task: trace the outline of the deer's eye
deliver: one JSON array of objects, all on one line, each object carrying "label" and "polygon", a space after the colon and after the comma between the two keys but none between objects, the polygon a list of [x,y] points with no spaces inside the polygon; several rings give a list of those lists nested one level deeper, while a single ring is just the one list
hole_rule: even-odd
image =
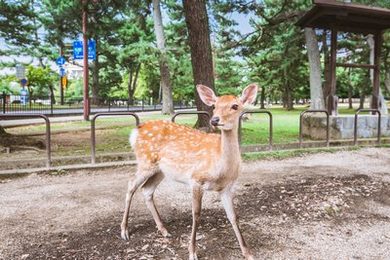
[{"label": "deer's eye", "polygon": [[214,110],[215,109],[215,105],[213,105],[210,107]]},{"label": "deer's eye", "polygon": [[238,106],[239,105],[235,104],[231,106],[231,109],[238,110]]}]

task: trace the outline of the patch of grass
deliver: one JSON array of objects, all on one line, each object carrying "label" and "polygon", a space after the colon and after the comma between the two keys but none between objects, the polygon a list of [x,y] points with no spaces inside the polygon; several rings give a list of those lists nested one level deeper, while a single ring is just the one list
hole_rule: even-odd
[{"label": "patch of grass", "polygon": [[390,148],[390,144],[382,144],[375,147],[382,148]]},{"label": "patch of grass", "polygon": [[47,173],[50,175],[55,175],[60,176],[69,174],[70,173],[66,170],[62,169],[58,170],[50,171]]},{"label": "patch of grass", "polygon": [[265,152],[247,153],[243,154],[242,157],[244,161],[249,161],[267,159],[275,159],[279,160],[287,158],[296,157],[307,156],[305,155],[320,153],[334,153],[340,151],[353,151],[361,149],[358,147],[352,146],[354,147],[347,147],[339,148],[341,147],[331,148],[313,148],[303,149],[289,150],[273,151]]}]

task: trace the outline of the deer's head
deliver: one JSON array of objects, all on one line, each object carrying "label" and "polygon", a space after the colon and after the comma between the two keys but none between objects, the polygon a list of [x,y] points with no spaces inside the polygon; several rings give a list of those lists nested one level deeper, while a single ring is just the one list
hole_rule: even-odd
[{"label": "deer's head", "polygon": [[239,98],[233,95],[226,95],[218,97],[215,95],[214,91],[207,87],[203,85],[197,85],[197,90],[202,101],[208,106],[214,106],[213,115],[210,121],[211,125],[225,131],[229,131],[235,129],[237,126],[239,117],[244,108],[244,105],[251,104],[255,101],[258,89],[258,87],[256,84],[252,83],[245,88]]}]

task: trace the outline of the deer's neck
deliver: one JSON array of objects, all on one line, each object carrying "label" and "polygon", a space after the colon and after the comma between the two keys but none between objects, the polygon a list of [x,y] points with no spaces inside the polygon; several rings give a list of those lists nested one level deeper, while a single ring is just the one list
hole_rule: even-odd
[{"label": "deer's neck", "polygon": [[221,163],[223,168],[230,169],[237,171],[240,165],[241,159],[239,146],[238,139],[238,129],[234,129],[230,131],[222,131],[221,136]]}]

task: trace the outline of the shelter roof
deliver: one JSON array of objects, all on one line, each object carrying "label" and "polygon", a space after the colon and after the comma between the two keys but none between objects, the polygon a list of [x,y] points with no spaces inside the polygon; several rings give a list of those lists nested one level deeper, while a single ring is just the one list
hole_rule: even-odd
[{"label": "shelter roof", "polygon": [[373,33],[390,28],[390,9],[374,7],[352,3],[346,3],[333,0],[313,0],[313,6],[297,23],[298,26],[303,27],[310,27],[322,29],[331,29],[333,28],[339,31],[365,33]]}]

